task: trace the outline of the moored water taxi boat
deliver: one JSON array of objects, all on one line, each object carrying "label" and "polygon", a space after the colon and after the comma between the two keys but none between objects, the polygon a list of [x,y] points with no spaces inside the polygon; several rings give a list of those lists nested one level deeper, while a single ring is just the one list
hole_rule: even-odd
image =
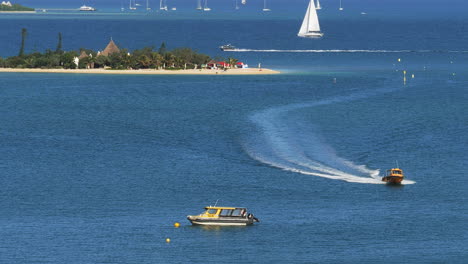
[{"label": "moored water taxi boat", "polygon": [[381,180],[390,184],[401,184],[401,183],[404,178],[403,170],[398,168],[393,168],[386,171],[386,175]]},{"label": "moored water taxi boat", "polygon": [[255,222],[260,222],[253,214],[247,212],[247,208],[233,207],[228,207],[210,206],[205,208],[206,211],[198,215],[188,215],[187,218],[193,225],[204,225],[227,226],[240,226],[251,225]]}]

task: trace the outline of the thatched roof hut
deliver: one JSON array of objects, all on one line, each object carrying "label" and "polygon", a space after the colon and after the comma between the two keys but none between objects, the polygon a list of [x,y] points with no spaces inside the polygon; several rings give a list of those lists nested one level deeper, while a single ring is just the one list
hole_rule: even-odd
[{"label": "thatched roof hut", "polygon": [[117,53],[121,51],[120,50],[117,45],[116,45],[112,39],[111,39],[109,43],[106,47],[102,53],[101,51],[101,55],[106,56],[107,56],[113,53]]},{"label": "thatched roof hut", "polygon": [[80,56],[77,58],[82,59],[90,56],[86,53],[87,52],[83,50],[82,52],[81,50]]}]

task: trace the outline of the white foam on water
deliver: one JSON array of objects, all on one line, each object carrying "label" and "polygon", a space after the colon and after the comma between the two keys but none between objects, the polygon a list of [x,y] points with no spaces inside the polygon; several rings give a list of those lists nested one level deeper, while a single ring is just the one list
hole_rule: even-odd
[{"label": "white foam on water", "polygon": [[230,52],[258,52],[281,53],[464,53],[468,52],[468,51],[455,51],[433,50],[371,50],[361,49],[351,50],[333,49],[321,50],[317,49],[311,50],[290,50],[284,49],[286,50],[272,49],[234,49],[230,50],[224,50]]},{"label": "white foam on water", "polygon": [[[308,103],[292,104],[284,106],[270,108],[265,110],[253,113],[249,119],[258,127],[258,133],[253,134],[244,144],[244,149],[252,158],[265,164],[285,170],[302,174],[355,183],[376,184],[386,184],[381,181],[380,171],[367,168],[365,165],[358,165],[337,155],[333,148],[322,139],[320,133],[316,132],[313,125],[304,124],[298,125],[291,120],[295,112],[307,108],[313,108],[319,106],[355,100],[368,97],[378,92],[375,91],[367,93],[359,93],[347,96],[341,96]],[[405,180],[403,184],[412,184],[416,182]]]}]

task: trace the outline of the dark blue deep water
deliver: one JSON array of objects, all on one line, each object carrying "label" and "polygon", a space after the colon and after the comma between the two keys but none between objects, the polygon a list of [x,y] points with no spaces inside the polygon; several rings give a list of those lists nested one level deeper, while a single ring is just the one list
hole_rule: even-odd
[{"label": "dark blue deep water", "polygon": [[[189,46],[214,56],[233,56],[253,66],[261,62],[264,67],[282,70],[284,74],[272,76],[157,76],[0,73],[0,263],[394,263],[467,263],[468,181],[466,175],[468,147],[468,52],[468,18],[396,19],[362,16],[329,16],[321,22],[326,36],[319,41],[296,38],[301,15],[278,19],[252,16],[248,19],[193,16],[189,19],[167,16],[46,14],[1,16],[0,49],[2,58],[18,53],[21,28],[28,28],[27,51],[55,49],[57,32],[63,32],[65,49],[91,48],[103,49],[111,36],[123,48],[134,49],[166,42],[170,48]],[[204,206],[213,204],[219,199],[218,205],[247,206],[262,222],[245,228],[193,228],[185,218],[189,214],[199,214]],[[347,53],[267,52],[222,53],[216,47],[229,42],[244,49],[305,50],[317,49],[410,50],[414,52]],[[381,185],[379,179],[385,169],[395,166],[396,160],[405,171],[408,180],[401,187]],[[172,226],[176,221],[182,223],[178,230]],[[402,82],[405,69],[408,82]]]}]

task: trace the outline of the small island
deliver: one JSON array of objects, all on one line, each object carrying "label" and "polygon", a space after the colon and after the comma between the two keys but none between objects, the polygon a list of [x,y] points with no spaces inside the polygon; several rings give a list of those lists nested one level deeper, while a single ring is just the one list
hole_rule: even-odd
[{"label": "small island", "polygon": [[119,48],[112,38],[108,44],[101,52],[83,48],[77,51],[62,51],[62,34],[58,33],[58,43],[55,50],[48,50],[43,53],[35,52],[28,54],[24,52],[27,33],[26,29],[23,29],[21,46],[18,56],[9,57],[4,59],[0,57],[0,72],[42,72],[65,73],[140,74],[208,74],[233,75],[256,74],[276,74],[280,72],[267,69],[259,68],[249,68],[248,65],[234,58],[212,58],[208,55],[199,53],[189,48],[176,48],[171,50],[167,49],[166,44],[163,42],[157,51],[152,47],[147,47],[130,52],[129,50]]},{"label": "small island", "polygon": [[2,1],[0,5],[0,12],[35,12],[35,9],[33,8],[26,7],[19,4],[13,4],[9,1]]}]

